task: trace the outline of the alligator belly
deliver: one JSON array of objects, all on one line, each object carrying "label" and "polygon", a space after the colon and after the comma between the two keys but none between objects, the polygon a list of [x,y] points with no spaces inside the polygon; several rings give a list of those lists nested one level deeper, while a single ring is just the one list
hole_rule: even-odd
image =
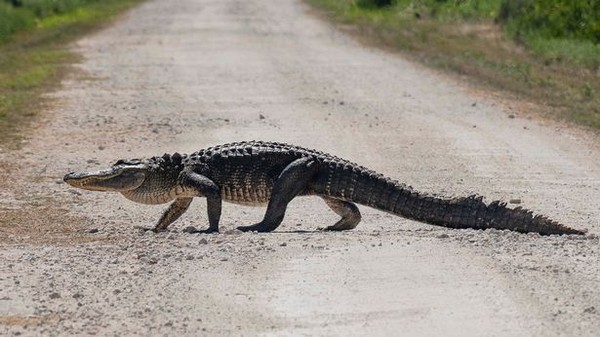
[{"label": "alligator belly", "polygon": [[221,196],[223,200],[227,202],[249,206],[266,206],[270,198],[271,188],[266,186],[262,187],[254,188],[238,188],[230,186],[221,186]]}]

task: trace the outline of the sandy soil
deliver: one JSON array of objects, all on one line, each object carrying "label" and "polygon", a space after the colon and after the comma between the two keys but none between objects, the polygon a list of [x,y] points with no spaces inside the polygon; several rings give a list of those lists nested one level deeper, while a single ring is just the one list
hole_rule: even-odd
[{"label": "sandy soil", "polygon": [[[527,105],[494,99],[490,95],[383,51],[365,47],[311,15],[307,7],[297,1],[230,0],[183,0],[179,1],[151,1],[134,10],[111,27],[82,40],[73,47],[85,57],[60,91],[54,94],[46,112],[20,151],[0,150],[0,335],[368,335],[473,336],[597,336],[600,326],[600,143],[598,136],[527,118]],[[420,224],[362,207],[364,220],[355,231],[325,234],[314,229],[333,223],[337,217],[316,197],[293,200],[284,224],[273,234],[243,234],[231,229],[260,220],[264,209],[225,205],[220,235],[183,234],[183,227],[207,225],[203,199],[193,202],[191,210],[166,233],[142,233],[133,226],[154,224],[164,207],[133,204],[119,195],[73,190],[60,181],[67,171],[105,167],[119,158],[157,155],[166,152],[188,152],[224,142],[251,139],[284,141],[331,152],[377,170],[422,190],[448,195],[481,194],[490,199],[520,199],[522,205],[576,228],[589,230],[585,237],[545,237],[498,231],[452,230]]]}]

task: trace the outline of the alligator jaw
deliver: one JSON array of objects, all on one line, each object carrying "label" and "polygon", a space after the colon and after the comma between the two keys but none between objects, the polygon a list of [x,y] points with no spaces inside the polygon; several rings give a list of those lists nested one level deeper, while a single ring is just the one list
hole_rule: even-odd
[{"label": "alligator jaw", "polygon": [[145,181],[145,174],[141,172],[130,171],[117,168],[108,168],[110,169],[93,172],[72,172],[65,175],[63,180],[71,186],[87,190],[96,191],[113,191],[120,192],[132,190],[137,188]]}]

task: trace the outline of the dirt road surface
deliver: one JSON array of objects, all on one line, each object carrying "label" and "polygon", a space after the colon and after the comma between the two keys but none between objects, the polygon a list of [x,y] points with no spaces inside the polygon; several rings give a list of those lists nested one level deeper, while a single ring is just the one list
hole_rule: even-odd
[{"label": "dirt road surface", "polygon": [[[262,335],[549,336],[597,336],[600,330],[600,146],[598,136],[529,118],[526,103],[503,100],[381,50],[365,47],[311,14],[307,6],[298,1],[224,0],[149,1],[125,15],[113,25],[73,46],[84,58],[59,92],[52,94],[47,109],[19,151],[2,149],[0,204],[0,336],[129,335]],[[419,190],[451,196],[478,193],[490,200],[520,199],[521,205],[588,232],[586,236],[545,237],[500,231],[453,230],[425,225],[362,207],[364,221],[353,231],[338,233],[316,231],[337,219],[318,197],[293,200],[283,225],[273,234],[243,234],[232,229],[260,220],[264,210],[231,205],[224,206],[221,235],[183,234],[185,226],[206,227],[205,200],[199,200],[167,233],[142,233],[133,226],[154,224],[165,207],[137,205],[118,195],[73,190],[60,180],[67,171],[102,168],[121,158],[159,155],[166,152],[188,152],[219,143],[254,139],[284,141],[330,152],[382,172]]]}]

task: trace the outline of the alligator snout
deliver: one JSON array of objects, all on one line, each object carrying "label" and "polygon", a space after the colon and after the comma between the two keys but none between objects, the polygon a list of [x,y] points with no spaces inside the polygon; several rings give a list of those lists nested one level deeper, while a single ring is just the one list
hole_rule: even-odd
[{"label": "alligator snout", "polygon": [[74,179],[76,174],[76,172],[74,171],[72,171],[68,173],[63,177],[63,181],[68,182],[68,180]]}]

